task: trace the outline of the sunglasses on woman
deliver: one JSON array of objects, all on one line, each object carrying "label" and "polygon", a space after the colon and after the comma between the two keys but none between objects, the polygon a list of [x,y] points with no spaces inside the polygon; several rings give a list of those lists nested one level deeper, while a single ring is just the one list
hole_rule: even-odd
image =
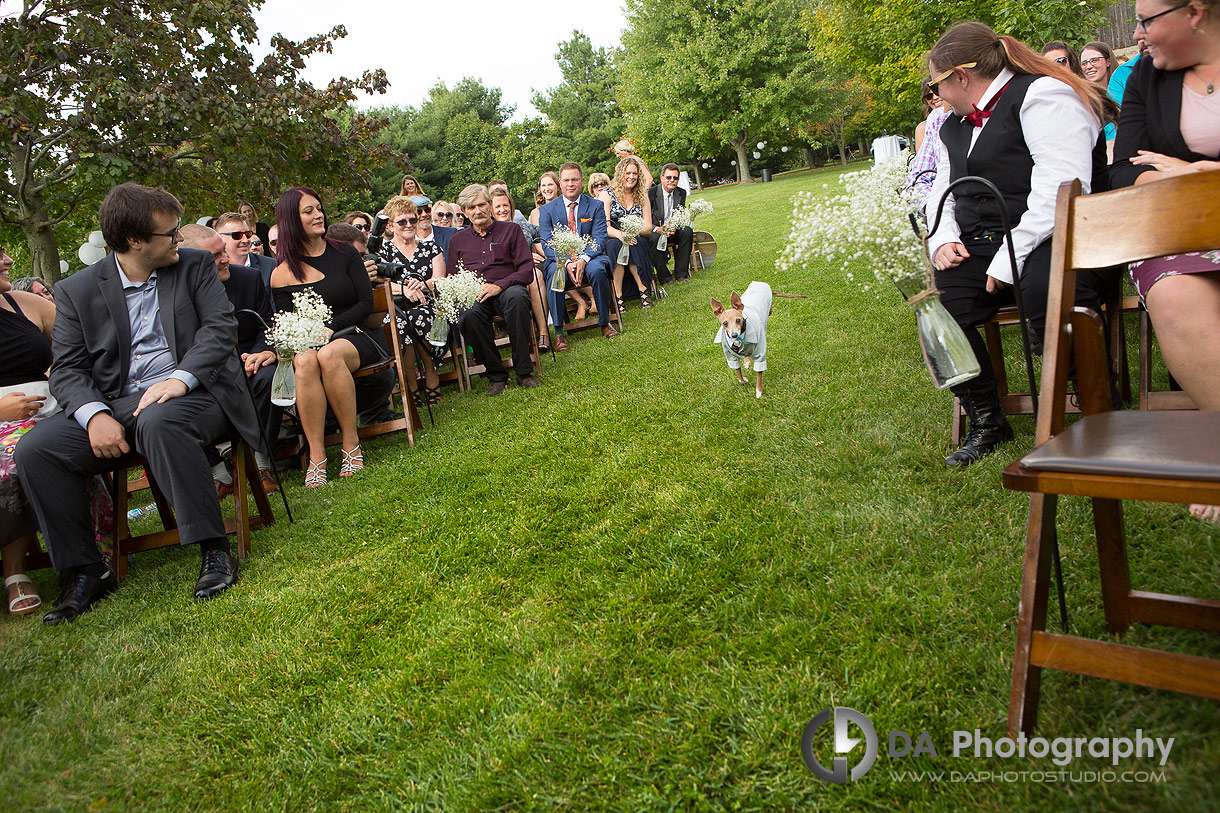
[{"label": "sunglasses on woman", "polygon": [[409,218],[400,218],[394,222],[401,228],[404,228],[410,226],[415,226],[418,221],[418,218],[411,217]]},{"label": "sunglasses on woman", "polygon": [[607,187],[610,185],[606,182],[602,181],[598,181],[591,185],[593,189],[598,189]]},{"label": "sunglasses on woman", "polygon": [[447,220],[452,218],[452,213],[446,212],[441,212],[437,211],[439,212],[434,213],[433,218],[437,220]]},{"label": "sunglasses on woman", "polygon": [[361,231],[367,232],[371,229],[368,224],[362,221],[351,224],[356,228]]}]

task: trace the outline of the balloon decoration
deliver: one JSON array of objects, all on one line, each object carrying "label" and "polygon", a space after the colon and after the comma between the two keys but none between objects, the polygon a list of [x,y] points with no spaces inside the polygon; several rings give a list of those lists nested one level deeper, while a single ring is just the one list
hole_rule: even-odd
[{"label": "balloon decoration", "polygon": [[92,231],[89,235],[87,242],[80,247],[78,251],[78,258],[87,266],[99,261],[105,257],[107,253],[105,241],[100,231]]}]

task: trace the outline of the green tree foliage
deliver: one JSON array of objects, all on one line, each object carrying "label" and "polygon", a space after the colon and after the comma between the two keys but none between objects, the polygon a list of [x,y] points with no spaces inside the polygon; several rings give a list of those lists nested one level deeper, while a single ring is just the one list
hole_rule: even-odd
[{"label": "green tree foliage", "polygon": [[570,39],[560,44],[556,59],[562,73],[563,83],[544,94],[535,92],[531,101],[546,119],[547,124],[543,135],[549,160],[543,169],[555,169],[565,161],[576,161],[585,168],[586,174],[593,171],[612,172],[616,160],[609,148],[625,133],[626,125],[615,97],[615,69],[613,52],[603,48],[594,48],[588,36],[575,29]]},{"label": "green tree foliage", "polygon": [[813,100],[813,92],[820,70],[805,29],[798,22],[803,5],[799,0],[626,0],[628,28],[624,33],[620,69],[619,100],[627,117],[637,123],[641,133],[658,133],[685,155],[713,144],[728,144],[736,154],[740,181],[750,181],[748,166],[753,142],[788,132],[804,118],[802,112]]},{"label": "green tree foliage", "polygon": [[888,0],[819,0],[802,16],[812,44],[822,62],[863,81],[884,104],[874,105],[867,114],[866,124],[871,130],[910,131],[922,117],[919,101],[920,80],[925,74],[923,58],[939,36],[956,22],[967,20],[981,20],[1004,34],[1015,36],[1038,50],[1043,42],[1061,38],[1079,45],[1092,38],[1103,16],[1106,0],[1039,0],[1038,4],[1017,0]]},{"label": "green tree foliage", "polygon": [[311,54],[330,51],[334,40],[346,34],[342,27],[297,43],[276,35],[271,40],[272,53],[256,66],[249,50],[256,29],[249,4],[231,6],[170,0],[48,0],[28,3],[0,20],[0,122],[5,136],[0,143],[0,219],[19,227],[28,242],[34,271],[51,280],[60,277],[56,227],[75,214],[86,218],[108,186],[123,179],[165,185],[192,207],[206,211],[233,204],[238,197],[252,198],[266,209],[286,184],[304,182],[320,185],[361,180],[361,162],[353,159],[372,148],[380,123],[360,115],[342,115],[358,91],[385,92],[384,71],[367,72],[358,80],[338,78],[319,90],[297,76]]}]

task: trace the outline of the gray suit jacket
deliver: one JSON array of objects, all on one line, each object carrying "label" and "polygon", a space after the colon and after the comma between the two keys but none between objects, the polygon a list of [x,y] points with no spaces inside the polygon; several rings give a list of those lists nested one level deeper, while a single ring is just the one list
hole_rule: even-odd
[{"label": "gray suit jacket", "polygon": [[[158,270],[158,301],[162,326],[171,352],[179,368],[191,373],[218,401],[230,422],[250,444],[257,447],[259,437],[257,419],[246,389],[244,373],[235,350],[238,324],[209,252],[179,248],[179,262]],[[109,404],[118,398],[129,371],[131,338],[128,313],[116,262],[112,254],[56,285],[56,318],[53,330],[53,361],[49,377],[50,389],[69,416],[86,403],[98,401]]]}]

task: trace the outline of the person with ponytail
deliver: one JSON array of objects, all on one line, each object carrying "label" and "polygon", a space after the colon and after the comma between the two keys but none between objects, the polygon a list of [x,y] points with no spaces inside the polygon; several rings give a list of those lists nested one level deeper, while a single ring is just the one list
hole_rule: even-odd
[{"label": "person with ponytail", "polygon": [[[1135,35],[1147,48],[1132,72],[1126,86],[1110,177],[1114,187],[1142,184],[1189,173],[1220,170],[1220,0],[1190,0],[1182,5],[1164,0],[1138,0]],[[1212,250],[1151,259],[1130,266],[1131,279],[1149,312],[1167,368],[1200,410],[1220,410],[1220,279],[1220,251]],[[1220,506],[1192,505],[1189,512],[1198,518],[1220,523]],[[1220,250],[1220,236],[1213,246]]]},{"label": "person with ponytail", "polygon": [[[928,242],[943,303],[965,331],[981,366],[980,376],[951,388],[966,409],[970,429],[961,447],[944,459],[948,466],[970,465],[1013,436],[997,395],[997,382],[979,326],[1013,300],[1011,267],[998,203],[984,186],[966,185],[945,196],[950,183],[964,176],[982,176],[998,187],[1008,212],[1025,308],[1033,336],[1040,337],[1045,323],[1055,202],[1060,184],[1080,178],[1086,193],[1104,187],[1106,159],[1101,122],[1115,110],[1103,89],[1042,56],[1014,38],[998,35],[983,23],[969,22],[956,25],[939,39],[927,56],[931,89],[953,109],[939,133],[936,179],[927,201],[928,223],[934,223],[943,198],[943,217]],[[1114,273],[1084,271],[1078,275],[1076,302],[1099,310],[1104,292],[1114,284]]]}]

